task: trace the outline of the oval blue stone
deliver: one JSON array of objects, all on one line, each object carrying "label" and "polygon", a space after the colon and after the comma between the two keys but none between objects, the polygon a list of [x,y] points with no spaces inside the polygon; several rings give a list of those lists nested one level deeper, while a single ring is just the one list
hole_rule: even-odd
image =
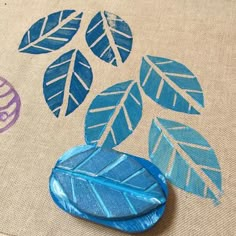
[{"label": "oval blue stone", "polygon": [[148,161],[128,154],[88,145],[76,147],[66,152],[57,162],[52,171],[49,184],[51,196],[56,204],[62,209],[68,213],[81,218],[110,227],[131,233],[144,231],[150,228],[160,219],[164,212],[168,193],[165,179],[157,167]]}]

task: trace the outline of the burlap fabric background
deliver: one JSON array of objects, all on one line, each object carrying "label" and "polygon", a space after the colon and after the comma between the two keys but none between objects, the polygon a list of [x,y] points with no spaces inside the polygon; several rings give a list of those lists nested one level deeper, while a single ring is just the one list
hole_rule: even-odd
[{"label": "burlap fabric background", "polygon": [[[211,201],[202,199],[173,187],[170,188],[170,195],[166,212],[163,219],[151,230],[141,235],[236,235],[236,137],[235,110],[236,72],[235,68],[236,18],[236,1],[230,0],[162,0],[121,0],[117,1],[105,0],[94,1],[90,0],[51,0],[0,0],[0,75],[12,83],[21,96],[22,106],[20,118],[14,126],[0,136],[0,235],[59,236],[81,235],[86,236],[109,236],[124,235],[126,234],[75,218],[61,211],[51,200],[48,190],[48,177],[57,158],[68,149],[84,142],[84,122],[86,111],[93,98],[102,90],[118,82],[133,79],[138,80],[141,57],[147,54],[170,58],[181,62],[191,69],[197,76],[204,92],[206,107],[199,116],[192,116],[163,109],[143,95],[144,104],[143,117],[136,131],[116,149],[148,159],[148,133],[152,118],[157,116],[178,121],[189,125],[201,133],[209,142],[215,150],[222,169],[224,195],[219,206],[215,207]],[[56,119],[48,108],[43,98],[42,85],[43,76],[47,66],[63,53],[74,48],[80,49],[92,66],[94,74],[94,81],[90,92],[82,106],[68,117]],[[99,10],[107,10],[120,16],[128,22],[133,32],[134,40],[132,53],[125,64],[116,68],[101,61],[92,54],[85,41],[85,31],[93,15]],[[49,14],[64,9],[74,9],[85,12],[79,33],[64,48],[49,54],[35,56],[18,52],[18,47],[24,33],[36,20]]]}]

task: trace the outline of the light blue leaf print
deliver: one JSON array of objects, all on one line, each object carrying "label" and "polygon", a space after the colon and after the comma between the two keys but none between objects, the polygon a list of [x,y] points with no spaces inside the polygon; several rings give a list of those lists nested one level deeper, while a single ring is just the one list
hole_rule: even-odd
[{"label": "light blue leaf print", "polygon": [[219,203],[219,198],[222,192],[221,169],[214,151],[206,140],[198,132],[186,125],[173,121],[159,118],[155,118],[152,123],[149,135],[149,155],[152,161],[165,175],[174,185],[186,191],[202,197],[213,199],[214,203]]},{"label": "light blue leaf print", "polygon": [[180,63],[169,59],[158,57],[146,56],[142,58],[142,63],[140,71],[140,83],[145,93],[154,101],[164,107],[172,110],[192,114],[200,114],[201,109],[204,107],[204,99],[202,90],[200,85],[196,77],[187,67]]},{"label": "light blue leaf print", "polygon": [[121,83],[119,83],[107,89],[98,95],[93,101],[89,108],[86,116],[85,127],[85,137],[87,144],[93,144],[99,146],[103,146],[109,148],[116,146],[128,137],[134,130],[138,124],[141,118],[142,114],[142,102],[139,89],[137,83],[131,80]]},{"label": "light blue leaf print", "polygon": [[66,116],[73,112],[83,102],[89,91],[93,79],[93,75],[92,70],[86,58],[82,55],[80,51],[76,50],[71,50],[61,56],[47,68],[44,76],[43,89],[45,99],[50,109],[54,114],[57,118],[60,115]]},{"label": "light blue leaf print", "polygon": [[97,148],[90,145],[82,145],[71,149],[64,154],[57,162],[50,177],[49,186],[51,195],[55,203],[63,210],[72,215],[127,232],[139,232],[144,231],[151,227],[160,219],[164,212],[168,193],[166,180],[159,170],[151,163],[144,159],[110,149]]},{"label": "light blue leaf print", "polygon": [[65,10],[57,12],[50,14],[50,15],[39,20],[31,26],[29,30],[24,35],[18,50],[25,53],[36,54],[48,53],[58,49],[62,47],[68,43],[73,37],[79,29],[81,20],[83,13],[78,14],[75,10]]},{"label": "light blue leaf print", "polygon": [[96,56],[102,60],[115,66],[118,66],[126,61],[131,51],[132,47],[133,39],[131,30],[128,24],[122,19],[118,16],[114,14],[113,14],[106,11],[102,12],[98,12],[91,21],[88,27],[86,34],[86,40],[88,45]]}]

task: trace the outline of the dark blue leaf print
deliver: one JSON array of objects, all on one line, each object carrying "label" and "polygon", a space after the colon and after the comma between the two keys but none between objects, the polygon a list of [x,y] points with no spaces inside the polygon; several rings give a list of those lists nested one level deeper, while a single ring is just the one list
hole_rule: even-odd
[{"label": "dark blue leaf print", "polygon": [[19,51],[24,53],[37,54],[48,53],[58,49],[62,47],[68,43],[73,37],[79,29],[81,20],[83,13],[78,14],[73,10],[65,10],[50,14],[50,15],[39,20],[31,26],[29,30],[24,34],[23,38],[19,47]]},{"label": "dark blue leaf print", "polygon": [[50,109],[57,118],[59,115],[66,116],[73,112],[84,100],[89,91],[93,79],[93,75],[92,70],[86,58],[82,55],[80,51],[72,50],[61,56],[47,68],[44,76],[43,89],[45,99]]},{"label": "dark blue leaf print", "polygon": [[131,51],[132,47],[133,39],[131,30],[127,23],[117,15],[105,11],[103,12],[98,12],[91,21],[88,27],[86,34],[86,40],[93,53],[102,60],[115,66],[118,66],[126,61]]}]

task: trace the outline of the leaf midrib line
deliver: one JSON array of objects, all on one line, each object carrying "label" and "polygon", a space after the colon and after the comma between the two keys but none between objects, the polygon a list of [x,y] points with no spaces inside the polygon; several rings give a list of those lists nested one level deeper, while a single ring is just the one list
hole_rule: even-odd
[{"label": "leaf midrib line", "polygon": [[99,143],[98,141],[97,146],[102,146],[106,140],[107,137],[110,131],[110,128],[112,128],[113,124],[121,109],[123,107],[126,100],[128,96],[130,91],[135,83],[135,81],[132,81],[124,93],[124,94],[118,105],[119,106],[116,106],[115,110],[107,124],[107,125],[100,138],[99,139]]},{"label": "leaf midrib line", "polygon": [[144,59],[152,68],[153,69],[154,69],[157,74],[161,75],[161,78],[170,86],[179,94],[187,101],[188,101],[190,105],[194,107],[194,109],[200,112],[202,110],[202,106],[196,101],[183,89],[182,89],[178,86],[165,75],[151,60],[146,56],[145,55]]},{"label": "leaf midrib line", "polygon": [[[75,18],[78,14],[79,13],[75,12],[73,13],[65,19],[62,21],[58,23],[58,25],[48,32],[42,36],[40,35],[38,39],[32,42],[31,42],[23,48],[22,48],[19,50],[20,52],[25,50],[31,47],[36,45],[40,42],[47,38],[54,33],[59,30],[62,26],[70,21]],[[47,18],[45,16],[44,20],[45,22]],[[41,26],[44,27],[44,26],[45,25]],[[27,31],[30,32],[30,30]],[[62,12],[63,14],[63,11]]]},{"label": "leaf midrib line", "polygon": [[76,58],[76,54],[77,52],[78,51],[74,50],[73,54],[72,54],[68,71],[67,75],[65,79],[66,82],[65,83],[64,91],[63,102],[60,110],[60,114],[65,115],[66,115],[66,113],[69,101],[69,97],[70,91],[69,93],[70,87],[70,86],[72,78],[74,71],[74,66]]},{"label": "leaf midrib line", "polygon": [[123,185],[121,184],[117,181],[112,181],[111,179],[105,178],[101,176],[94,176],[90,175],[80,172],[76,172],[57,167],[56,167],[52,170],[54,171],[69,175],[70,176],[74,177],[78,177],[82,179],[87,181],[89,183],[94,183],[99,184],[106,187],[117,190],[123,193],[128,193],[136,196],[144,201],[154,204],[158,203],[160,206],[160,204],[164,204],[166,202],[162,202],[157,198],[159,197],[157,194],[153,193],[145,192],[145,190],[140,190],[135,188],[130,185]]},{"label": "leaf midrib line", "polygon": [[111,47],[114,53],[117,65],[118,67],[121,63],[122,65],[121,57],[115,43],[114,39],[110,30],[110,26],[109,26],[106,18],[104,12],[101,11],[101,14],[103,21],[104,30],[106,34]]},{"label": "leaf midrib line", "polygon": [[[155,118],[154,121],[158,128],[159,127],[160,127],[164,135],[169,139],[170,143],[174,145],[174,150],[175,148],[177,152],[179,152],[182,157],[188,163],[189,167],[189,168],[193,168],[201,179],[203,180],[205,184],[205,188],[209,188],[214,194],[217,199],[219,196],[220,191],[212,181],[202,170],[200,166],[196,164],[186,152],[180,147],[178,143],[166,130],[161,124],[158,120],[159,119]],[[205,193],[207,192],[205,191],[204,191]],[[204,197],[206,197],[205,195]]]}]

